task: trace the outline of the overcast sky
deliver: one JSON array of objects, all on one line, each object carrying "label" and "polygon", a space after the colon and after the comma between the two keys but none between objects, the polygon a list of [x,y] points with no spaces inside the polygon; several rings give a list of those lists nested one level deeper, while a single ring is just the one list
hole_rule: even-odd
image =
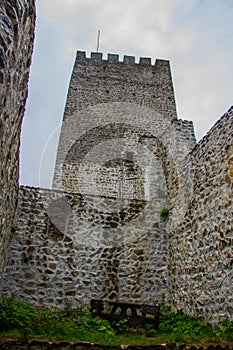
[{"label": "overcast sky", "polygon": [[233,0],[83,0],[37,0],[37,14],[36,39],[30,77],[29,94],[22,132],[20,164],[21,168],[20,183],[35,186],[50,187],[53,167],[53,162],[56,152],[56,136],[47,156],[49,160],[47,164],[46,175],[42,183],[39,179],[41,158],[46,145],[51,136],[57,128],[61,124],[70,76],[77,50],[86,50],[88,57],[91,51],[96,51],[97,30],[101,30],[100,46],[99,51],[103,52],[104,57],[109,53],[119,53],[121,60],[124,54],[136,56],[137,62],[139,57],[164,58],[170,60],[176,97],[178,118],[193,120],[198,141],[212,127],[216,121],[232,105],[233,79]]}]

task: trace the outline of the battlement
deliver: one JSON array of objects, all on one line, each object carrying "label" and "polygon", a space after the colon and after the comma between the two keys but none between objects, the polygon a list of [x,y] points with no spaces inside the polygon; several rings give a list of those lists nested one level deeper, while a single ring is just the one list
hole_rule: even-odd
[{"label": "battlement", "polygon": [[103,59],[103,53],[97,52],[91,52],[90,58],[88,58],[85,51],[77,51],[77,59],[79,62],[82,61],[91,61],[115,63],[125,64],[129,65],[146,66],[169,66],[169,62],[168,60],[160,59],[156,59],[154,64],[152,64],[152,62],[151,58],[147,57],[140,57],[138,64],[134,56],[124,55],[123,57],[123,61],[120,61],[119,54],[115,54],[109,53],[108,52],[107,59]]},{"label": "battlement", "polygon": [[145,106],[159,113],[170,120],[177,119],[173,86],[171,74],[170,63],[168,60],[160,59],[156,59],[153,63],[151,58],[146,57],[142,57],[136,62],[135,56],[124,55],[122,59],[118,54],[108,53],[107,58],[103,57],[103,53],[97,52],[91,52],[89,57],[85,51],[77,51],[77,54],[71,79],[67,103],[64,116],[64,120],[75,114],[79,111],[91,106],[102,103],[117,102],[126,102]]}]

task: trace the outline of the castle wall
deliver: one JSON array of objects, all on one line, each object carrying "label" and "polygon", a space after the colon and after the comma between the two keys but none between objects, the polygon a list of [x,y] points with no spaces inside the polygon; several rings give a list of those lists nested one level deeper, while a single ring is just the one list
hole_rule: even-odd
[{"label": "castle wall", "polygon": [[[66,163],[61,177],[60,190],[49,190],[21,187],[15,221],[15,232],[11,240],[11,245],[5,266],[5,276],[1,288],[2,296],[14,292],[38,305],[57,305],[64,307],[68,304],[74,307],[81,303],[88,303],[91,298],[119,299],[137,302],[155,303],[155,301],[168,299],[168,286],[167,263],[168,253],[167,226],[172,218],[163,218],[160,211],[168,206],[172,210],[174,198],[178,196],[177,174],[182,161],[195,143],[192,122],[176,121],[173,127],[167,128],[163,118],[158,114],[156,135],[151,138],[144,135],[137,144],[137,158],[140,162],[121,164],[121,168],[126,174],[119,190],[119,173],[118,164],[110,162],[109,166],[98,169],[95,163],[70,164]],[[137,181],[132,180],[132,174],[137,177]],[[138,167],[142,176],[138,178]],[[69,124],[72,131],[74,125]],[[114,192],[111,186],[115,185]],[[83,183],[79,182],[83,177]]]},{"label": "castle wall", "polygon": [[[5,277],[1,286],[1,295],[5,296],[15,292],[24,299],[32,302],[37,305],[56,305],[63,308],[68,305],[75,307],[80,304],[89,304],[91,298],[118,299],[150,303],[165,298],[167,293],[167,248],[166,219],[162,218],[159,212],[155,213],[152,206],[145,210],[146,202],[133,200],[120,212],[118,207],[119,202],[114,198],[99,196],[84,196],[56,191],[25,187],[21,187],[15,223],[15,231],[11,238],[11,249],[8,253],[5,268]],[[160,206],[163,206],[164,198],[160,198]]]},{"label": "castle wall", "polygon": [[173,310],[183,309],[189,315],[201,316],[213,323],[225,318],[232,319],[233,311],[233,294],[232,273],[233,252],[232,248],[233,228],[233,192],[233,108],[231,108],[213,127],[205,137],[195,147],[184,167],[184,174],[188,171],[193,174],[193,181],[189,195],[189,204],[180,224],[171,230],[169,241],[169,262],[170,286]]},{"label": "castle wall", "polygon": [[19,150],[21,123],[22,122],[27,94],[27,87],[34,35],[35,8],[34,1],[24,0],[11,1],[9,0],[0,2],[0,89],[0,159],[0,201],[1,205],[0,210],[0,278],[1,276],[5,253],[11,232],[11,228],[17,199],[19,167],[18,163],[19,159]]}]

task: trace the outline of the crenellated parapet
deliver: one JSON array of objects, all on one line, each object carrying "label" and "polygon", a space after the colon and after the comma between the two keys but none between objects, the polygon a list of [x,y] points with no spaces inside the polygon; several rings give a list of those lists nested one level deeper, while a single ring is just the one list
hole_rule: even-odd
[{"label": "crenellated parapet", "polygon": [[103,59],[103,53],[97,52],[91,52],[90,57],[89,59],[85,51],[77,51],[77,60],[82,61],[91,61],[89,60],[96,61],[106,63],[112,63],[129,64],[133,65],[135,64],[141,66],[168,66],[169,68],[169,62],[168,60],[160,59],[156,59],[154,64],[152,64],[152,61],[150,57],[140,57],[139,62],[138,64],[136,61],[135,56],[124,55],[123,57],[123,61],[120,61],[120,57],[119,54],[115,54],[109,53],[108,52],[107,59]]}]

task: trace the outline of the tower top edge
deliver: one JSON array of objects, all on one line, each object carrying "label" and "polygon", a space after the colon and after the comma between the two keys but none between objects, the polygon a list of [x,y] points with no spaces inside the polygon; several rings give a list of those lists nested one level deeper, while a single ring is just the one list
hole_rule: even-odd
[{"label": "tower top edge", "polygon": [[77,51],[77,53],[76,60],[80,62],[83,61],[104,62],[117,63],[141,66],[154,66],[159,65],[163,66],[168,66],[170,65],[170,61],[165,59],[158,59],[157,57],[154,64],[152,64],[152,59],[149,57],[140,57],[139,61],[137,64],[135,57],[135,56],[124,55],[122,60],[120,60],[119,55],[119,54],[108,53],[107,55],[107,59],[103,59],[103,53],[99,52],[91,52],[90,57],[87,57],[86,51]]}]

